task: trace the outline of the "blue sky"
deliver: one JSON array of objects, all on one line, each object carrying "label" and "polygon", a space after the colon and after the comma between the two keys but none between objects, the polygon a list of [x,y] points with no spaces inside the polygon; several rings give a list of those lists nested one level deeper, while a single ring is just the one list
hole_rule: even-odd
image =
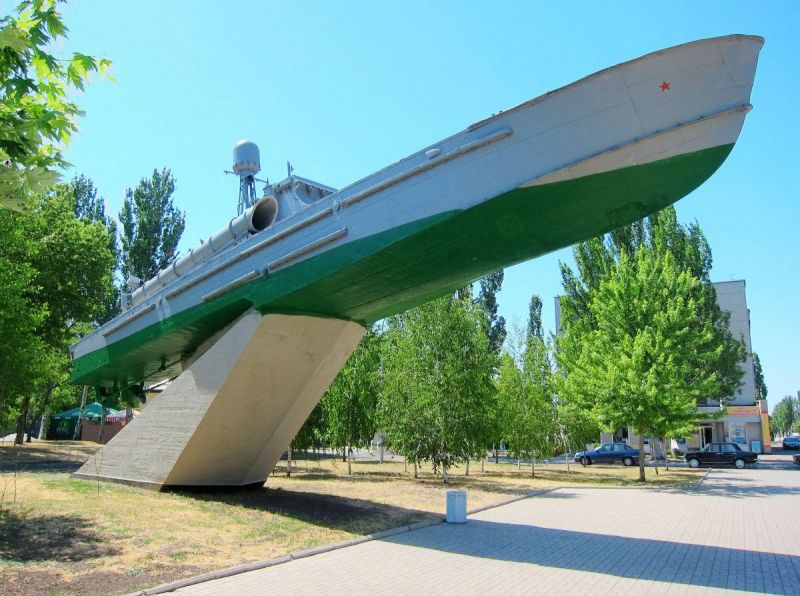
[{"label": "blue sky", "polygon": [[[734,152],[713,178],[676,205],[681,221],[698,220],[714,252],[713,280],[746,279],[754,346],[764,366],[771,404],[800,388],[800,347],[799,280],[800,165],[797,157],[798,119],[794,108],[799,100],[800,2],[420,2],[416,1],[278,2],[243,0],[238,2],[74,0],[64,11],[71,39],[60,47],[112,58],[116,83],[96,81],[77,99],[87,113],[67,154],[76,172],[92,177],[116,214],[126,189],[157,168],[170,166],[177,180],[176,203],[188,213],[183,251],[219,228],[236,212],[237,181],[222,172],[231,167],[231,148],[238,139],[249,138],[261,146],[262,177],[280,180],[290,159],[298,174],[338,188],[462,128],[476,120],[611,65],[654,50],[700,38],[733,33],[757,34],[766,37],[752,97],[753,107]],[[569,249],[508,269],[500,298],[500,314],[523,325],[531,292],[543,296],[546,327],[554,326],[553,297],[560,292],[558,260],[571,261]]]}]

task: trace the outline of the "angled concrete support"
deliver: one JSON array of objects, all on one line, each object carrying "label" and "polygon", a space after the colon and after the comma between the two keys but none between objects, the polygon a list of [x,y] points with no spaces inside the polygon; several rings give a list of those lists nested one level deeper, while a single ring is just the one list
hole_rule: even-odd
[{"label": "angled concrete support", "polygon": [[263,482],[362,337],[366,329],[353,322],[305,316],[271,315],[262,316],[252,309],[235,323],[108,444],[75,473],[75,477],[107,480],[159,488],[166,486],[241,486]]}]

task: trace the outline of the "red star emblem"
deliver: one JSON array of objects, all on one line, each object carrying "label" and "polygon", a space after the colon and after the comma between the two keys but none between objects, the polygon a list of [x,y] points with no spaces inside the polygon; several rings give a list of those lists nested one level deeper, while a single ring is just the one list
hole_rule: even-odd
[{"label": "red star emblem", "polygon": [[670,83],[666,81],[663,81],[659,86],[663,92],[670,89]]}]

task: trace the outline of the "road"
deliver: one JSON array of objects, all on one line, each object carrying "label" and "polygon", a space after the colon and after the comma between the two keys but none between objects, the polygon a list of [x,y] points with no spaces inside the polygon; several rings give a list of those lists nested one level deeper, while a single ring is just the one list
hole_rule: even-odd
[{"label": "road", "polygon": [[789,456],[771,456],[755,468],[711,470],[699,489],[565,488],[472,515],[464,526],[442,524],[182,589],[179,594],[432,594],[598,593],[633,594],[701,594],[743,591],[758,593],[800,594],[800,466],[793,465]]}]

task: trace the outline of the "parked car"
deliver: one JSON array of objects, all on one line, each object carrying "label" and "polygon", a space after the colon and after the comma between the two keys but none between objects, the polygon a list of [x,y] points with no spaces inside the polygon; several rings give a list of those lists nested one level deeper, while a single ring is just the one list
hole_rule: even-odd
[{"label": "parked car", "polygon": [[800,437],[794,436],[791,436],[783,438],[782,445],[783,449],[800,449]]},{"label": "parked car", "polygon": [[800,465],[800,453],[796,454],[793,454],[793,460],[796,464]]},{"label": "parked car", "polygon": [[575,461],[580,463],[585,466],[595,463],[607,463],[620,462],[626,466],[631,466],[638,463],[639,455],[639,450],[631,447],[625,443],[605,443],[593,450],[577,452],[574,457]]},{"label": "parked car", "polygon": [[742,450],[737,443],[709,443],[701,450],[690,451],[686,453],[685,458],[691,468],[698,468],[701,464],[714,465],[734,465],[738,468],[744,468],[745,464],[757,462],[757,454],[751,451]]}]

